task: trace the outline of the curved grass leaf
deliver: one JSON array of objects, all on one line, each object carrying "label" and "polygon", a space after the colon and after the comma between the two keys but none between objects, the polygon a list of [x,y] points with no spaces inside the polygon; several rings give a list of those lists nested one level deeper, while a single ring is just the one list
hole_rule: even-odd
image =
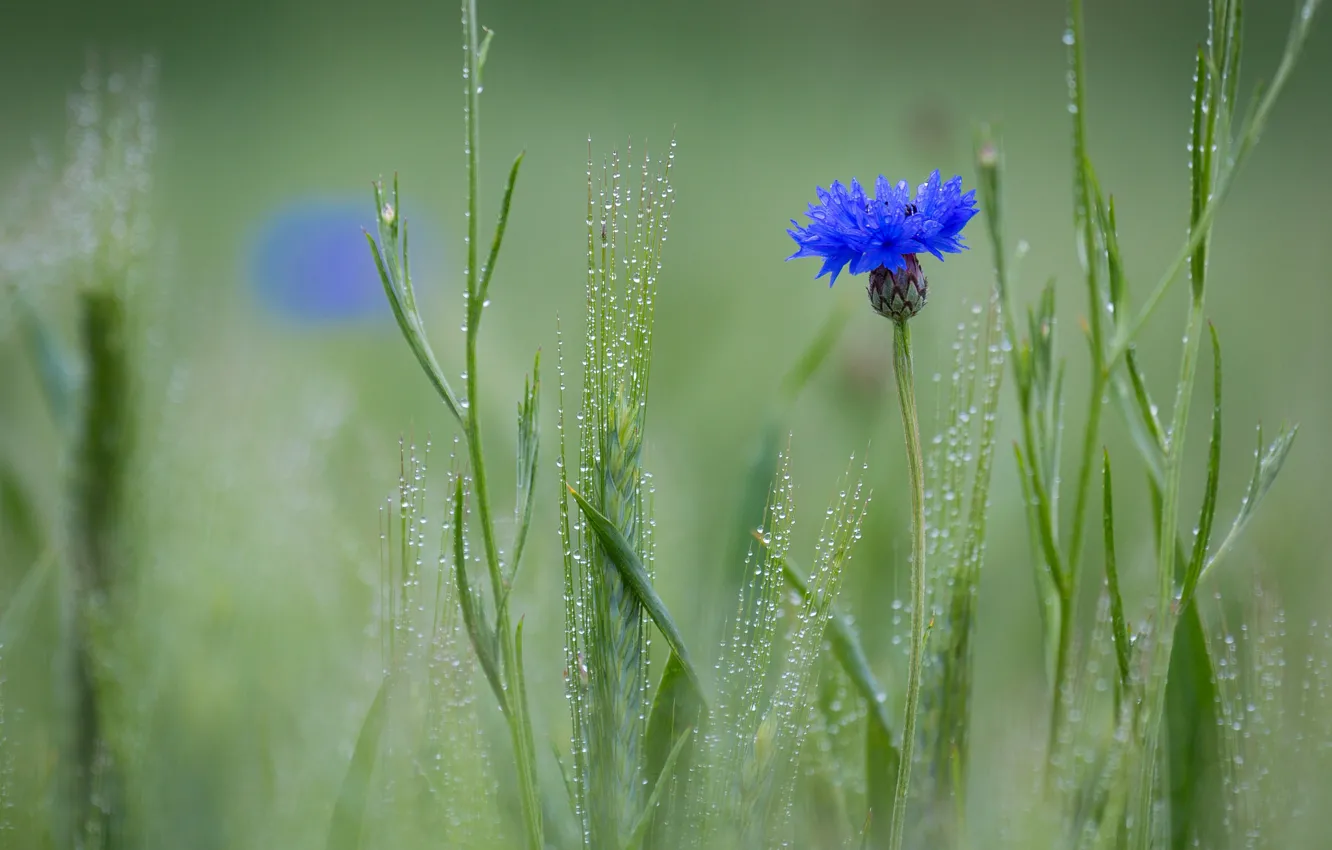
[{"label": "curved grass leaf", "polygon": [[656,783],[668,768],[669,757],[680,737],[698,726],[704,711],[703,700],[686,671],[678,655],[672,652],[667,662],[657,688],[648,722],[644,751],[644,769],[646,782]]},{"label": "curved grass leaf", "polygon": [[326,846],[328,850],[359,850],[366,803],[369,792],[370,780],[378,753],[379,741],[386,721],[388,700],[393,678],[390,673],[384,677],[362,724],[351,760],[332,814]]},{"label": "curved grass leaf", "polygon": [[1254,470],[1237,514],[1230,530],[1217,550],[1202,568],[1200,578],[1205,578],[1222,558],[1233,546],[1242,531],[1254,514],[1259,504],[1273,485],[1291,449],[1299,426],[1288,427],[1284,426],[1270,445],[1263,449],[1263,432],[1260,424],[1257,430],[1258,449],[1255,453]]},{"label": "curved grass leaf", "polygon": [[632,830],[626,846],[631,850],[635,850],[642,846],[653,820],[654,813],[663,793],[670,784],[675,765],[691,739],[687,730],[679,735],[666,757],[653,785],[652,790],[636,823]]},{"label": "curved grass leaf", "polygon": [[525,384],[523,399],[518,408],[516,515],[518,524],[513,544],[511,562],[507,577],[506,599],[520,563],[531,521],[535,497],[535,481],[538,467],[539,447],[539,433],[540,349],[535,355],[531,378]]},{"label": "curved grass leaf", "polygon": [[[475,311],[474,315],[478,317],[486,302],[490,283],[502,244],[510,211],[512,198],[519,172],[525,153],[520,152],[511,167],[501,202],[501,207],[490,251],[480,279],[478,296],[468,307]],[[482,50],[487,50],[493,34],[488,30]]]},{"label": "curved grass leaf", "polygon": [[424,325],[416,306],[408,262],[407,225],[398,213],[398,181],[395,174],[391,203],[386,201],[381,181],[374,184],[376,215],[379,225],[379,242],[367,231],[365,235],[388,301],[404,338],[434,388],[458,424],[465,427],[465,420],[457,397],[442,370],[424,331]]},{"label": "curved grass leaf", "polygon": [[701,683],[687,650],[683,637],[661,598],[656,593],[646,569],[630,544],[613,524],[573,488],[569,486],[569,491],[581,509],[609,558],[623,578],[626,585],[655,623],[682,666],[685,674],[703,699]]},{"label": "curved grass leaf", "polygon": [[1129,688],[1131,650],[1124,612],[1116,561],[1111,470],[1109,456],[1106,449],[1103,464],[1103,515],[1105,568],[1109,598],[1113,639],[1119,675],[1120,688],[1118,693],[1125,694]]},{"label": "curved grass leaf", "polygon": [[1185,574],[1184,584],[1180,597],[1183,605],[1187,606],[1192,598],[1200,576],[1210,541],[1216,508],[1221,448],[1222,396],[1222,364],[1219,340],[1214,326],[1209,324],[1214,360],[1214,396],[1212,432],[1209,449],[1207,481],[1192,552]]},{"label": "curved grass leaf", "polygon": [[463,480],[460,475],[457,480],[453,503],[454,557],[455,579],[457,583],[459,601],[464,620],[472,645],[487,679],[503,713],[509,717],[510,708],[498,667],[496,651],[496,636],[486,623],[483,612],[477,610],[477,598],[472,591],[468,582],[465,565],[466,559],[464,540],[463,494]]}]

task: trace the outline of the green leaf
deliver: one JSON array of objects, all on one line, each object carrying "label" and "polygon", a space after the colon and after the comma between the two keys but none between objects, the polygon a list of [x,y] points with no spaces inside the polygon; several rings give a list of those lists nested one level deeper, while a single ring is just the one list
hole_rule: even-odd
[{"label": "green leaf", "polygon": [[483,612],[478,610],[478,599],[471,589],[466,574],[466,558],[464,541],[463,480],[460,475],[456,482],[453,506],[454,556],[454,567],[461,610],[471,643],[486,677],[503,713],[508,717],[510,713],[510,708],[498,667],[496,652],[497,642],[495,634],[486,623]]},{"label": "green leaf", "polygon": [[[1207,67],[1207,59],[1203,46],[1197,48],[1193,102],[1194,106],[1190,149],[1191,155],[1191,201],[1190,224],[1192,229],[1206,230],[1199,226],[1201,218],[1209,196],[1210,184],[1210,151],[1206,150],[1209,143],[1211,122],[1215,116],[1211,106],[1207,83],[1210,76]],[[1195,247],[1190,259],[1190,275],[1194,299],[1201,299],[1205,284],[1206,272],[1207,238],[1203,237]]]},{"label": "green leaf", "polygon": [[580,507],[609,558],[621,575],[626,585],[652,619],[672,650],[677,655],[686,675],[701,695],[703,690],[695,668],[691,661],[681,633],[667,609],[653,587],[647,571],[629,543],[614,525],[573,488],[568,489]]},{"label": "green leaf", "polygon": [[1130,646],[1118,576],[1115,549],[1111,467],[1108,450],[1104,452],[1103,475],[1103,521],[1105,548],[1105,563],[1112,627],[1112,633],[1118,666],[1120,686],[1118,693],[1127,694],[1130,677]]},{"label": "green leaf", "polygon": [[535,355],[531,378],[525,384],[523,398],[518,408],[516,515],[518,523],[515,535],[509,572],[507,578],[506,598],[519,566],[530,526],[535,498],[535,481],[538,467],[539,447],[540,350]]},{"label": "green leaf", "polygon": [[1186,606],[1192,599],[1203,568],[1211,537],[1217,502],[1222,430],[1222,364],[1219,340],[1214,326],[1209,323],[1214,361],[1214,398],[1211,439],[1209,448],[1207,481],[1191,557],[1188,563],[1181,595],[1181,603]]},{"label": "green leaf", "polygon": [[1257,429],[1258,449],[1255,453],[1255,467],[1238,512],[1230,530],[1218,549],[1206,563],[1201,572],[1200,580],[1208,575],[1215,566],[1234,545],[1242,531],[1256,511],[1258,506],[1274,484],[1277,476],[1282,468],[1298,432],[1298,426],[1290,427],[1284,426],[1272,443],[1263,451],[1263,432],[1260,424]]},{"label": "green leaf", "polygon": [[395,175],[391,207],[393,214],[391,218],[385,216],[386,204],[382,183],[377,181],[374,186],[377,219],[379,223],[379,242],[367,231],[365,235],[387,298],[403,336],[431,384],[459,425],[465,427],[460,405],[425,335],[424,324],[416,307],[407,258],[407,228],[399,212],[397,179]]},{"label": "green leaf", "polygon": [[674,767],[691,738],[687,730],[679,735],[669,752],[655,781],[651,792],[636,823],[631,832],[627,845],[630,850],[636,850],[643,845],[644,840],[647,836],[649,827],[653,822],[657,805],[666,789],[670,784]]},{"label": "green leaf", "polygon": [[1170,848],[1177,850],[1199,846],[1208,847],[1219,846],[1223,836],[1221,822],[1225,807],[1220,781],[1221,774],[1216,691],[1212,661],[1197,606],[1193,604],[1184,607],[1175,633],[1166,690],[1166,721],[1171,835]]},{"label": "green leaf", "polygon": [[1116,370],[1112,377],[1118,403],[1127,424],[1134,443],[1147,467],[1152,480],[1159,487],[1164,487],[1164,434],[1157,415],[1157,409],[1150,396],[1143,373],[1139,367],[1135,350],[1129,349],[1125,357],[1125,367],[1123,371]]},{"label": "green leaf", "polygon": [[644,746],[644,773],[648,783],[656,783],[666,769],[669,755],[674,748],[676,740],[698,726],[702,719],[705,706],[701,695],[688,675],[678,655],[671,652],[658,685],[649,717]]},{"label": "green leaf", "polygon": [[494,31],[482,25],[481,29],[485,34],[482,39],[478,52],[476,66],[478,76],[477,83],[478,91],[482,85],[482,80],[481,76],[488,56],[488,52],[494,36]]},{"label": "green leaf", "polygon": [[[1264,130],[1269,113],[1288,80],[1306,41],[1321,0],[1303,0],[1296,13],[1279,66],[1270,85],[1256,85],[1251,106],[1238,133],[1238,146],[1227,144],[1228,154],[1207,197],[1207,203],[1191,228],[1188,238],[1133,320],[1121,324],[1106,364],[1110,369],[1127,350],[1175,281],[1184,265],[1210,236],[1210,225],[1222,203],[1226,198],[1236,176]],[[1237,4],[1228,30],[1232,33],[1227,54],[1230,77],[1224,81],[1224,87],[1232,98],[1237,88],[1240,40],[1240,14]]]},{"label": "green leaf", "polygon": [[894,798],[900,763],[900,752],[893,742],[893,736],[874,713],[867,715],[866,758],[866,794],[870,820],[865,846],[881,850],[890,847],[893,823]]},{"label": "green leaf", "polygon": [[[469,304],[469,310],[473,312],[473,322],[477,319],[486,303],[490,282],[497,262],[506,228],[511,206],[511,202],[519,172],[525,153],[520,153],[515,159],[510,170],[502,199],[500,212],[487,261],[482,270],[478,297]],[[489,44],[490,36],[488,32],[485,44]]]},{"label": "green leaf", "polygon": [[375,697],[363,721],[351,760],[332,814],[326,846],[328,850],[359,850],[364,816],[371,778],[379,749],[379,742],[386,720],[389,695],[394,680],[391,675],[385,675]]}]

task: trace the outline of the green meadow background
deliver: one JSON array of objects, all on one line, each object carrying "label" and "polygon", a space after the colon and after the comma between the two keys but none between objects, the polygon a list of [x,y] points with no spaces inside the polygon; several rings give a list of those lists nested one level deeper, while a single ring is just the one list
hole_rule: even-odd
[{"label": "green meadow background", "polygon": [[[300,198],[362,196],[372,223],[370,180],[399,172],[407,207],[438,260],[421,282],[435,348],[452,374],[461,370],[461,234],[464,223],[459,14],[453,3],[284,0],[197,3],[184,0],[6,0],[0,15],[0,186],[31,160],[34,137],[59,153],[66,131],[66,94],[76,88],[90,48],[108,62],[150,51],[161,59],[154,203],[157,249],[147,276],[140,379],[142,417],[132,676],[153,718],[141,797],[160,847],[318,847],[377,674],[378,509],[398,481],[398,436],[431,437],[440,468],[451,438],[448,418],[388,319],[299,323],[265,309],[249,282],[248,252],[255,229],[272,211]],[[890,326],[864,307],[863,280],[845,277],[830,291],[813,261],[783,262],[793,246],[783,229],[831,179],[923,179],[933,167],[973,185],[972,132],[982,120],[997,124],[1006,146],[1008,237],[1030,246],[1018,269],[1018,304],[1028,304],[1049,277],[1057,279],[1071,444],[1081,429],[1087,359],[1077,320],[1087,309],[1073,242],[1063,3],[1058,0],[902,2],[528,2],[488,0],[479,16],[494,31],[482,103],[484,233],[513,155],[527,153],[483,331],[483,408],[496,505],[510,504],[514,408],[536,347],[547,365],[539,512],[513,607],[528,629],[526,662],[540,739],[567,742],[554,467],[557,315],[567,338],[573,387],[582,345],[587,151],[678,142],[675,207],[660,287],[647,456],[656,484],[658,586],[701,657],[711,661],[740,566],[728,560],[745,473],[783,373],[837,304],[855,305],[847,330],[788,418],[806,553],[850,455],[868,455],[874,500],[843,591],[877,670],[896,694],[903,666],[889,603],[907,591],[907,487],[890,371]],[[1255,423],[1299,422],[1301,433],[1282,477],[1220,578],[1202,594],[1209,624],[1236,621],[1257,580],[1284,601],[1291,659],[1303,659],[1309,622],[1332,618],[1332,370],[1332,155],[1332,26],[1324,19],[1217,223],[1207,310],[1225,345],[1226,413],[1219,524],[1227,528],[1250,468]],[[1102,187],[1115,195],[1133,295],[1139,302],[1186,237],[1187,145],[1194,45],[1206,34],[1203,0],[1119,0],[1088,3],[1089,132]],[[981,600],[973,742],[979,817],[1024,794],[1045,733],[1041,640],[1023,513],[1011,452],[1015,411],[1006,386]],[[0,337],[0,455],[35,494],[48,530],[56,530],[67,469],[23,348],[9,332]],[[975,224],[967,254],[927,263],[932,306],[913,322],[924,411],[932,409],[950,370],[956,326],[991,285],[991,251]],[[1124,471],[1118,475],[1121,568],[1137,612],[1153,573],[1145,486],[1116,413],[1106,440]],[[1171,398],[1184,315],[1184,286],[1156,314],[1140,350],[1158,399]],[[1248,7],[1246,88],[1275,70],[1292,4],[1263,0]],[[50,635],[39,628],[13,656],[9,701],[41,714]],[[1207,400],[1196,404],[1186,513],[1199,498]],[[9,598],[32,558],[0,550],[0,601]],[[36,299],[73,338],[70,291],[58,287]],[[1100,573],[1100,543],[1090,544],[1087,569]],[[493,761],[508,764],[507,742],[497,735]],[[1198,393],[1211,391],[1205,362]]]}]

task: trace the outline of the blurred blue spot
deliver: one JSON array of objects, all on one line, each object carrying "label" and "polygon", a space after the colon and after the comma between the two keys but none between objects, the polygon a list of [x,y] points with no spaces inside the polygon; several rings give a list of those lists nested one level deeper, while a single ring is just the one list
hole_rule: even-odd
[{"label": "blurred blue spot", "polygon": [[[375,209],[367,191],[365,199],[301,199],[277,209],[261,222],[250,247],[249,280],[255,295],[266,310],[288,320],[315,323],[378,320],[392,316],[363,229],[376,233]],[[428,271],[439,268],[431,226],[409,212],[412,279],[419,296]]]}]

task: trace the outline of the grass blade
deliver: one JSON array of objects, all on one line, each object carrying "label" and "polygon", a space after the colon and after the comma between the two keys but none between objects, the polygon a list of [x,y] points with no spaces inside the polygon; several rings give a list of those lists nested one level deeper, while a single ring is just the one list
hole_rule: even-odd
[{"label": "grass blade", "polygon": [[[489,286],[500,251],[510,211],[512,197],[525,152],[520,152],[511,167],[502,199],[500,211],[490,251],[485,265],[482,270],[478,296],[474,303],[469,303],[469,310],[475,311],[473,315],[478,318],[481,311],[486,304]],[[489,45],[491,34],[488,30],[484,45]]]},{"label": "grass blade", "polygon": [[1298,426],[1282,428],[1278,435],[1264,452],[1261,424],[1258,428],[1258,449],[1255,453],[1255,467],[1248,487],[1232,526],[1226,537],[1211,558],[1206,561],[1199,578],[1205,578],[1222,558],[1233,546],[1242,531],[1254,514],[1259,504],[1273,485],[1291,449],[1298,430]]},{"label": "grass blade", "polygon": [[362,724],[351,760],[332,814],[326,846],[328,850],[359,850],[364,816],[372,772],[378,755],[379,741],[385,725],[389,695],[393,680],[392,675],[385,675]]},{"label": "grass blade", "polygon": [[388,301],[404,338],[433,387],[460,426],[465,423],[460,404],[440,365],[425,335],[424,326],[416,307],[407,264],[407,231],[405,222],[399,223],[397,181],[395,176],[392,202],[386,202],[381,182],[374,183],[375,202],[380,236],[379,242],[367,231],[365,235]]},{"label": "grass blade", "polygon": [[678,655],[672,652],[667,662],[656,691],[649,719],[644,750],[645,778],[650,783],[656,783],[668,768],[669,755],[675,747],[676,740],[698,726],[705,706],[701,697]]},{"label": "grass blade", "polygon": [[1111,471],[1109,456],[1107,450],[1104,454],[1103,473],[1103,505],[1105,552],[1105,568],[1110,605],[1113,637],[1118,667],[1121,693],[1127,693],[1130,675],[1130,655],[1131,651],[1124,613],[1116,562]]},{"label": "grass blade", "polygon": [[[703,721],[703,697],[685,672],[685,667],[677,654],[671,653],[653,699],[653,709],[647,720],[647,732],[643,741],[643,778],[655,787],[664,787],[674,773],[680,773],[675,766],[682,757],[688,766],[693,754],[679,755],[674,753],[683,742],[693,739],[691,733]],[[667,850],[666,837],[653,825],[643,839],[643,846],[655,849]],[[645,810],[645,817],[656,818],[651,812],[654,802],[650,800]],[[675,805],[674,799],[667,798],[666,807]],[[653,790],[653,798],[657,797],[657,791]]]},{"label": "grass blade", "polygon": [[530,526],[535,499],[535,481],[538,467],[539,443],[540,351],[535,355],[531,379],[525,383],[523,399],[518,408],[516,515],[517,523],[510,566],[507,578],[506,598],[519,566]]},{"label": "grass blade", "polygon": [[871,713],[867,718],[866,759],[866,792],[869,822],[866,832],[864,846],[881,850],[890,846],[893,829],[893,808],[896,780],[900,767],[900,752],[894,743],[892,734],[884,724],[878,720],[876,714]]},{"label": "grass blade", "polygon": [[1208,470],[1206,486],[1192,552],[1188,562],[1181,594],[1181,604],[1187,606],[1193,598],[1209,546],[1216,509],[1222,434],[1222,364],[1219,340],[1214,326],[1209,324],[1214,360],[1214,396],[1212,432],[1208,457]]},{"label": "grass blade", "polygon": [[678,736],[663,763],[644,806],[643,810],[631,832],[626,846],[631,850],[636,850],[643,845],[654,816],[657,805],[663,793],[670,784],[675,765],[692,737],[685,731]]},{"label": "grass blade", "polygon": [[1217,696],[1212,661],[1197,604],[1185,606],[1175,631],[1166,692],[1167,755],[1169,762],[1170,847],[1174,850],[1221,846],[1225,802],[1220,782],[1220,743],[1218,735]]},{"label": "grass blade", "polygon": [[626,585],[655,623],[672,650],[678,657],[686,675],[701,695],[703,691],[695,668],[690,659],[683,637],[665,605],[654,589],[646,569],[631,545],[609,519],[596,510],[582,495],[570,486],[569,491],[581,509],[611,561],[624,579]]},{"label": "grass blade", "polygon": [[457,583],[459,600],[464,620],[472,645],[487,679],[503,713],[508,717],[510,713],[510,707],[500,675],[496,654],[496,636],[486,623],[483,612],[477,610],[477,598],[472,591],[467,580],[463,506],[463,479],[459,475],[456,485],[453,508],[453,539],[455,578]]}]

